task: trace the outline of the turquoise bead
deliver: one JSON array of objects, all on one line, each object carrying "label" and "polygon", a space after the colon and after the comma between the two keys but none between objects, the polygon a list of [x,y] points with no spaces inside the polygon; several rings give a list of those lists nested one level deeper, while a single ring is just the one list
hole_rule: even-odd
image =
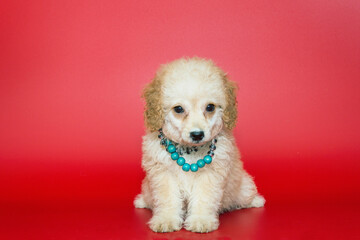
[{"label": "turquoise bead", "polygon": [[197,161],[197,165],[200,169],[201,168],[205,166],[205,161],[201,159]]},{"label": "turquoise bead", "polygon": [[175,152],[171,154],[171,158],[174,160],[177,160],[179,158],[179,154],[176,152]]},{"label": "turquoise bead", "polygon": [[177,161],[177,163],[180,167],[181,166],[185,164],[185,159],[183,157],[179,157]]},{"label": "turquoise bead", "polygon": [[206,164],[210,164],[212,161],[212,157],[210,155],[206,155],[203,160],[204,160],[204,161]]},{"label": "turquoise bead", "polygon": [[188,172],[190,169],[190,165],[187,163],[185,163],[182,167],[182,169],[186,172]]},{"label": "turquoise bead", "polygon": [[176,151],[176,147],[175,146],[171,144],[172,145],[169,145],[167,149],[169,151],[167,152],[174,153]]},{"label": "turquoise bead", "polygon": [[196,164],[191,164],[190,168],[192,172],[196,172],[198,169],[198,165]]}]

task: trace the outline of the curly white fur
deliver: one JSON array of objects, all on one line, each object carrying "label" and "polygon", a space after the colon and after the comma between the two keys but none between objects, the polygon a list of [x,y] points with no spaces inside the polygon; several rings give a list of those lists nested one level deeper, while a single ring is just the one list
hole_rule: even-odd
[{"label": "curly white fur", "polygon": [[[234,138],[230,130],[226,127],[224,114],[229,108],[229,91],[226,87],[227,81],[226,75],[215,65],[211,61],[197,58],[190,59],[179,59],[162,67],[155,78],[161,84],[156,84],[157,89],[150,85],[149,88],[158,93],[157,103],[161,104],[160,108],[162,119],[158,120],[166,136],[172,140],[186,146],[201,145],[199,151],[183,155],[189,164],[194,163],[206,155],[211,140],[216,136],[218,141],[212,163],[200,169],[196,172],[184,172],[170,157],[169,153],[159,144],[158,133],[150,130],[143,138],[143,153],[142,166],[147,174],[142,184],[142,191],[134,201],[135,207],[152,209],[153,215],[149,223],[150,228],[156,232],[169,232],[179,230],[184,226],[187,230],[195,232],[209,232],[217,229],[219,225],[219,214],[229,210],[252,207],[262,207],[266,200],[258,194],[256,186],[251,176],[244,170]],[[201,130],[206,134],[201,142],[193,142],[190,136],[190,131]],[[208,103],[215,104],[215,111],[210,113],[205,110]],[[184,107],[184,113],[178,114],[172,109],[176,106]],[[145,98],[148,104],[153,100],[145,93]]]}]

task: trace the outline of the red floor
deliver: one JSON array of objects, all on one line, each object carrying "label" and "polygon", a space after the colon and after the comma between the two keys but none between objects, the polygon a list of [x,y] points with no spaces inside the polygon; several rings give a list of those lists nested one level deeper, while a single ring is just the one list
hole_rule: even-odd
[{"label": "red floor", "polygon": [[0,225],[0,239],[64,239],[68,240],[77,239],[94,239],[98,240],[123,239],[220,239],[224,240],[233,239],[360,239],[360,234],[358,222],[359,213],[359,205],[332,204],[318,205],[305,205],[298,203],[283,205],[268,203],[266,207],[261,209],[246,209],[224,214],[220,218],[221,224],[218,230],[207,234],[198,234],[182,230],[178,232],[161,234],[150,231],[146,224],[151,216],[151,211],[143,209],[135,209],[131,207],[112,204],[101,204],[73,205],[64,206],[59,205],[45,204],[20,206],[22,205],[14,205],[1,212]]},{"label": "red floor", "polygon": [[360,239],[359,220],[360,213],[357,169],[343,164],[337,167],[317,168],[313,163],[312,168],[291,168],[292,161],[273,168],[267,167],[264,163],[258,166],[252,158],[246,162],[246,169],[253,175],[260,191],[267,199],[265,207],[258,209],[246,209],[224,214],[220,218],[220,226],[218,230],[207,234],[197,234],[182,230],[178,232],[161,234],[152,232],[146,224],[151,216],[151,211],[144,209],[134,209],[132,202],[139,190],[144,175],[138,158],[130,161],[138,164],[128,165],[114,161],[87,161],[82,163],[74,161],[59,162],[55,161],[43,163],[28,169],[24,167],[26,162],[14,159],[2,165],[4,170],[0,176],[0,240],[49,240],[68,240],[77,239],[82,240],[145,239],[213,239],[217,240],[244,239]]}]

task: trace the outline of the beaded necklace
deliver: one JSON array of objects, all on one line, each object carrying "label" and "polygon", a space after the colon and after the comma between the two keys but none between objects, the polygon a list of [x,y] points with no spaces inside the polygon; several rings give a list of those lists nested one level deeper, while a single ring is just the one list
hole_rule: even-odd
[{"label": "beaded necklace", "polygon": [[160,144],[163,145],[166,149],[171,155],[171,159],[175,161],[180,166],[181,166],[183,171],[187,172],[190,170],[193,172],[197,172],[199,168],[203,168],[206,164],[210,164],[212,161],[212,157],[214,156],[214,152],[216,148],[215,143],[216,145],[217,139],[215,138],[213,139],[209,147],[210,149],[207,154],[203,159],[199,159],[196,163],[191,164],[187,163],[186,162],[185,158],[181,156],[185,153],[189,154],[194,151],[196,152],[198,151],[198,147],[194,146],[195,147],[186,147],[182,146],[182,147],[177,143],[173,142],[165,137],[163,133],[162,129],[159,129],[159,133],[158,137],[160,140]]}]

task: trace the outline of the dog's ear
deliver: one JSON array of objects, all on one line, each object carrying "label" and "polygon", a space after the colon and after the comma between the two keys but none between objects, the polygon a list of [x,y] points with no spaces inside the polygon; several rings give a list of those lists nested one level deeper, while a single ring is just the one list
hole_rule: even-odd
[{"label": "dog's ear", "polygon": [[237,108],[236,93],[237,87],[236,83],[231,81],[227,78],[226,74],[225,73],[223,77],[224,87],[224,91],[226,95],[226,98],[227,104],[223,114],[223,119],[225,127],[230,130],[234,128],[236,124],[237,116]]},{"label": "dog's ear", "polygon": [[160,79],[157,75],[152,81],[151,83],[150,83],[144,88],[142,96],[145,100],[146,102],[144,116],[145,121],[145,125],[150,132],[152,132],[156,131],[162,127],[163,123],[163,112],[161,98],[161,83]]}]

